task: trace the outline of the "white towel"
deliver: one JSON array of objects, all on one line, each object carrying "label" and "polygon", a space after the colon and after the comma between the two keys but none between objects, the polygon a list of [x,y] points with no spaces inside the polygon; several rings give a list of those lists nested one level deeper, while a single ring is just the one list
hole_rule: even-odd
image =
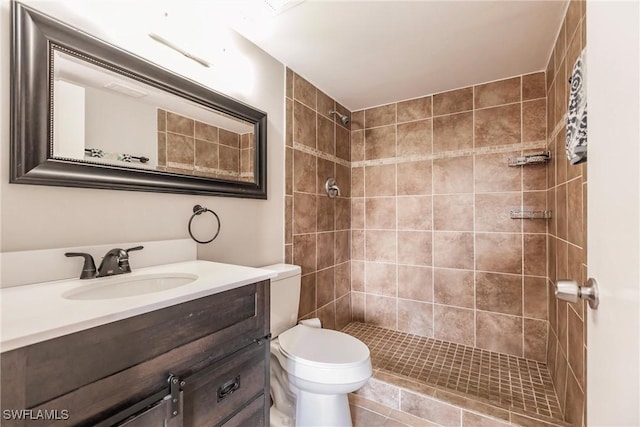
[{"label": "white towel", "polygon": [[585,48],[574,64],[570,82],[571,86],[569,100],[566,136],[566,150],[568,158],[571,164],[578,164],[587,160],[587,102],[586,79],[586,50]]}]

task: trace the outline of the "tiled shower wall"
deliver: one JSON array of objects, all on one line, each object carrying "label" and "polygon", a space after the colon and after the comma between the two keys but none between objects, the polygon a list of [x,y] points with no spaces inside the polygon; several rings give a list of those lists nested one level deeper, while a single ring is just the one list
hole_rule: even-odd
[{"label": "tiled shower wall", "polygon": [[384,327],[542,361],[546,359],[547,332],[546,251],[547,225],[545,220],[513,220],[508,216],[511,208],[546,209],[547,174],[545,166],[508,167],[507,159],[527,153],[541,153],[546,147],[546,112],[545,73],[536,73],[386,105],[352,113],[351,127],[352,215],[351,282],[353,319]]},{"label": "tiled shower wall", "polygon": [[587,171],[586,164],[570,165],[564,152],[568,98],[570,87],[568,81],[575,61],[586,44],[586,2],[571,0],[547,68],[547,103],[549,130],[548,147],[554,155],[548,169],[548,202],[554,216],[549,224],[548,252],[549,256],[549,318],[550,328],[548,347],[547,364],[554,382],[565,419],[577,427],[585,424],[586,360],[586,318],[588,307],[582,302],[573,304],[557,300],[554,296],[554,283],[556,279],[571,279],[581,284],[587,280],[586,267],[586,218]]},{"label": "tiled shower wall", "polygon": [[253,182],[255,179],[253,169],[254,160],[253,133],[240,134],[162,109],[157,109],[157,125],[158,169],[187,174]]},{"label": "tiled shower wall", "polygon": [[[299,318],[320,317],[324,328],[340,329],[351,321],[350,290],[350,148],[350,131],[328,112],[337,109],[342,115],[351,113],[303,78],[287,68],[286,79],[286,139],[285,260],[301,266],[302,272]],[[341,197],[330,199],[324,189],[327,178],[335,178],[341,191]]]}]

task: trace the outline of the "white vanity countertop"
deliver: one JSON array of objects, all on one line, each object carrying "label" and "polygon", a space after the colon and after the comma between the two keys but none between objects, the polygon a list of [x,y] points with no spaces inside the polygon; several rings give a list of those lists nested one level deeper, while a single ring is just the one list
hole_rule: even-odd
[{"label": "white vanity countertop", "polygon": [[[0,289],[1,324],[0,331],[0,353],[43,341],[149,312],[275,277],[276,273],[268,270],[204,261],[190,261],[138,269],[128,274],[88,280],[70,279]],[[117,278],[132,278],[151,274],[178,274],[197,275],[198,279],[186,285],[162,291],[133,296],[109,299],[87,300],[66,299],[62,295],[70,291],[95,286],[106,280]]]}]

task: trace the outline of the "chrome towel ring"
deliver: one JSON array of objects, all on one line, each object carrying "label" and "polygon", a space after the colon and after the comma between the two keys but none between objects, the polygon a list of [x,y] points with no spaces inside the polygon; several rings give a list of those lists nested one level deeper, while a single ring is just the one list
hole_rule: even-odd
[{"label": "chrome towel ring", "polygon": [[[206,244],[211,242],[216,239],[220,232],[221,226],[220,218],[218,216],[215,212],[207,208],[203,207],[199,205],[195,205],[193,208],[193,214],[190,219],[188,225],[188,231],[191,238],[198,243],[202,244]],[[215,234],[210,240],[204,241],[199,240],[193,235],[192,230],[192,223],[195,217],[202,214],[208,212],[210,212],[216,218],[218,226]]]}]

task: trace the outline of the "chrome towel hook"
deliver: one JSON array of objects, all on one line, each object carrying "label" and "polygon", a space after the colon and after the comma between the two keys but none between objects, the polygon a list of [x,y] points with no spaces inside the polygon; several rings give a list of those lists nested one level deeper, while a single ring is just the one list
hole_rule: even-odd
[{"label": "chrome towel hook", "polygon": [[[206,244],[211,242],[216,239],[220,232],[221,228],[221,224],[220,219],[217,214],[213,211],[207,208],[203,207],[199,205],[195,205],[193,208],[193,214],[190,219],[188,223],[188,231],[191,238],[198,243],[202,244]],[[210,240],[204,241],[199,240],[193,235],[192,230],[192,223],[195,217],[202,214],[207,212],[210,212],[216,218],[217,222],[217,230],[214,236]]]}]

